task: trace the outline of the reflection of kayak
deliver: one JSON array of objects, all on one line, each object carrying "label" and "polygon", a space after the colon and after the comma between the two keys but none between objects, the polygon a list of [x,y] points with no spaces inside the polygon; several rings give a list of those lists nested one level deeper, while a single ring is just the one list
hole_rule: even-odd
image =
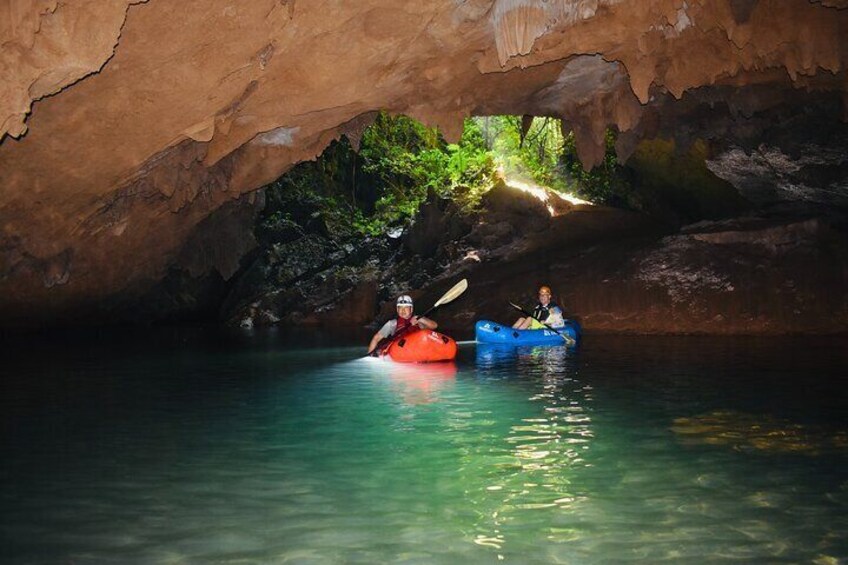
[{"label": "reflection of kayak", "polygon": [[513,363],[518,361],[537,360],[545,364],[564,363],[570,358],[568,350],[561,348],[555,348],[548,345],[518,345],[483,343],[477,343],[476,348],[476,359],[478,368],[482,366],[500,367],[508,363]]},{"label": "reflection of kayak", "polygon": [[385,374],[390,377],[393,381],[414,383],[425,382],[447,382],[454,381],[457,373],[457,367],[455,363],[447,361],[445,362],[416,364],[386,363],[382,364],[385,369]]},{"label": "reflection of kayak", "polygon": [[441,393],[455,382],[457,368],[455,362],[447,361],[434,363],[380,363],[392,385],[392,390],[400,396],[405,404],[413,405],[429,403],[439,401]]},{"label": "reflection of kayak", "polygon": [[514,363],[518,357],[518,347],[511,345],[482,343],[478,343],[476,347],[476,362],[478,368],[485,368],[489,367],[498,368],[510,363]]},{"label": "reflection of kayak", "polygon": [[524,330],[518,330],[487,320],[481,320],[476,323],[475,328],[476,341],[482,343],[518,345],[564,345],[565,341],[561,335],[567,336],[576,341],[579,341],[581,333],[580,323],[571,320],[567,321],[565,326],[557,329],[561,334],[548,329]]},{"label": "reflection of kayak", "polygon": [[406,333],[391,342],[383,351],[382,356],[387,357],[396,362],[408,363],[446,361],[453,360],[457,353],[457,346],[455,340],[435,331],[418,329]]}]

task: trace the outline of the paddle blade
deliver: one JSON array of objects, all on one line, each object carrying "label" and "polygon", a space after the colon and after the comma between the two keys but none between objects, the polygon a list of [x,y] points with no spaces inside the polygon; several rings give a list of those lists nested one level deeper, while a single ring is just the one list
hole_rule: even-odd
[{"label": "paddle blade", "polygon": [[441,305],[446,304],[454,300],[458,297],[467,289],[468,285],[467,279],[463,279],[455,285],[449,290],[434,304],[433,309]]}]

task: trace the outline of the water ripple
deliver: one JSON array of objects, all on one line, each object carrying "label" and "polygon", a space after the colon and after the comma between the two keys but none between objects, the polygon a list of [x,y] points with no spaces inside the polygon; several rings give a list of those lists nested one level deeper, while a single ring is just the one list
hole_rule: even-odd
[{"label": "water ripple", "polygon": [[[405,366],[357,358],[362,347],[302,350],[160,351],[139,358],[65,359],[60,373],[38,376],[45,366],[39,359],[11,393],[0,395],[5,421],[0,493],[3,560],[14,563],[208,563],[328,563],[351,562],[469,563],[702,562],[836,562],[848,558],[848,464],[842,444],[845,396],[808,376],[832,371],[827,363],[804,375],[807,389],[824,390],[805,405],[795,392],[798,364],[773,343],[669,342],[658,357],[656,340],[595,339],[576,352],[561,348],[494,348],[462,346],[456,364]],[[769,359],[767,375],[759,373],[760,359]]]}]

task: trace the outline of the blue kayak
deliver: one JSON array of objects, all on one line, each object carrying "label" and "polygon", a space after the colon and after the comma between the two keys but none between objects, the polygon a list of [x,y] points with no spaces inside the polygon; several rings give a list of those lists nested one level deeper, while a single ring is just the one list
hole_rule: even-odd
[{"label": "blue kayak", "polygon": [[570,320],[566,321],[566,326],[557,329],[559,334],[549,329],[515,330],[509,326],[486,320],[476,322],[475,329],[476,342],[517,345],[564,345],[565,341],[562,336],[568,336],[576,342],[581,338],[581,328],[578,322]]}]

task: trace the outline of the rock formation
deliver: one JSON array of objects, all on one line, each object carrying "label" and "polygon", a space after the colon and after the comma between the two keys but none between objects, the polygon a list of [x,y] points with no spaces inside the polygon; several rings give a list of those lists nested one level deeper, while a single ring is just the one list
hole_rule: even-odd
[{"label": "rock formation", "polygon": [[[762,161],[743,141],[762,137],[762,129],[739,127],[748,117],[786,101],[797,109],[815,98],[827,121],[847,118],[848,11],[841,0],[492,0],[397,2],[378,0],[329,4],[271,0],[235,4],[224,0],[151,1],[9,0],[0,11],[0,325],[35,325],[74,321],[149,293],[184,256],[187,242],[196,240],[206,218],[226,205],[253,206],[250,194],[300,161],[316,157],[332,140],[346,134],[354,143],[377,110],[404,113],[440,128],[450,139],[458,136],[464,116],[501,113],[559,116],[574,130],[581,160],[590,167],[603,157],[604,130],[618,129],[621,158],[629,156],[642,138],[670,133],[693,139],[717,126],[709,116],[684,112],[709,108],[737,124],[724,130],[728,155],[711,161],[718,175],[751,187],[757,180],[738,180]],[[233,258],[214,257],[223,278],[231,271]],[[775,155],[767,139],[762,154]]]},{"label": "rock formation", "polygon": [[[471,338],[475,319],[513,320],[516,315],[508,303],[518,301],[531,308],[538,285],[549,284],[569,317],[577,317],[587,330],[634,333],[757,334],[839,333],[848,331],[848,239],[843,226],[826,217],[778,208],[721,220],[704,220],[676,230],[646,215],[609,207],[570,203],[555,193],[541,188],[500,183],[483,196],[480,211],[461,215],[457,203],[446,203],[434,195],[421,208],[413,226],[398,237],[387,236],[344,242],[308,230],[282,245],[273,245],[258,257],[230,295],[222,315],[232,325],[298,324],[303,325],[363,325],[393,317],[395,296],[410,292],[424,310],[461,277],[470,280],[470,292],[434,314],[444,329],[459,338]],[[441,227],[441,235],[430,232],[433,225]]]}]

